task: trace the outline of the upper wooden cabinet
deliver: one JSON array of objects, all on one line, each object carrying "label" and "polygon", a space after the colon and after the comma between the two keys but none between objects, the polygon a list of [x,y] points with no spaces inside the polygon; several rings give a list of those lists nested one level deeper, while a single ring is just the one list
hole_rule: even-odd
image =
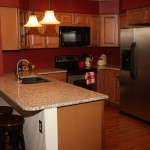
[{"label": "upper wooden cabinet", "polygon": [[127,10],[127,24],[132,25],[137,24],[137,25],[150,23],[150,7],[145,7],[136,9]]},{"label": "upper wooden cabinet", "polygon": [[20,34],[19,30],[20,30],[18,26],[19,20],[19,10],[15,8],[1,7],[0,8],[0,14],[1,28],[2,44],[2,50],[15,50],[13,49],[17,50],[20,49]]},{"label": "upper wooden cabinet", "polygon": [[17,50],[27,48],[28,46],[29,39],[28,38],[28,32],[27,34],[28,29],[23,27],[25,26],[24,25],[27,21],[28,16],[27,11],[15,8],[1,7],[0,8],[0,12],[1,28],[2,46],[2,50]]},{"label": "upper wooden cabinet", "polygon": [[118,46],[118,15],[112,14],[114,15],[100,15],[100,46],[105,46],[103,47],[108,46],[106,47],[110,46],[112,47],[113,46]]},{"label": "upper wooden cabinet", "polygon": [[92,47],[99,46],[99,33],[100,35],[99,28],[99,15],[96,15],[92,14],[94,15],[89,15],[89,19],[90,33],[90,46]]},{"label": "upper wooden cabinet", "polygon": [[[59,25],[43,25],[42,27],[36,28],[25,28],[23,24],[27,24],[28,18],[31,13],[30,11],[22,10],[15,8],[10,8],[0,7],[1,30],[2,42],[2,50],[15,50],[33,48],[57,48],[59,47]],[[90,45],[91,47],[100,46],[118,46],[118,16],[116,15],[102,15],[90,14],[70,13],[55,13],[57,19],[61,22],[60,26],[89,26],[90,28]],[[38,21],[41,21],[45,13],[40,11],[36,11],[34,12],[37,17]],[[147,14],[149,14],[150,12],[148,8],[147,10]]]},{"label": "upper wooden cabinet", "polygon": [[123,29],[128,28],[127,21],[127,16],[125,12],[124,14],[120,14],[120,28]]},{"label": "upper wooden cabinet", "polygon": [[145,10],[142,8],[138,8],[140,9],[135,9],[127,10],[127,24],[131,25],[134,24],[140,24],[144,23],[145,17]]},{"label": "upper wooden cabinet", "polygon": [[89,15],[87,14],[79,14],[75,13],[75,25],[78,26],[89,26]]},{"label": "upper wooden cabinet", "polygon": [[56,18],[62,23],[59,25],[64,26],[71,26],[75,24],[75,18],[74,13],[56,13]]},{"label": "upper wooden cabinet", "polygon": [[[44,35],[46,28],[46,27],[44,24],[42,27],[36,28],[29,28],[28,32],[29,38],[29,48],[41,48],[45,47],[45,42]],[[34,11],[36,12],[34,12],[37,17],[38,21],[41,21],[44,15],[42,12]],[[31,13],[33,12],[29,12],[29,16]]]},{"label": "upper wooden cabinet", "polygon": [[[29,40],[29,48],[58,48],[59,46],[59,26],[57,25],[42,25],[42,27],[36,28],[31,28],[28,30]],[[35,11],[35,13],[37,17],[38,21],[41,21],[44,15],[44,13],[42,12]],[[30,11],[29,14],[31,13]]]}]

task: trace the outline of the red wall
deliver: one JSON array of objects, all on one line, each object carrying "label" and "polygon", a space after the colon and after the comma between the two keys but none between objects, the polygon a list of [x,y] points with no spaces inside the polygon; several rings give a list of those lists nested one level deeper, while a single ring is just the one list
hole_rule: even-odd
[{"label": "red wall", "polygon": [[123,11],[127,9],[131,9],[141,7],[150,6],[150,0],[120,0],[120,10]]},{"label": "red wall", "polygon": [[[83,47],[77,48],[73,48],[68,48],[48,49],[41,49],[14,51],[4,51],[0,53],[1,62],[3,61],[3,64],[1,63],[0,68],[1,72],[5,71],[3,72],[15,71],[17,62],[20,59],[25,58],[31,61],[35,64],[37,69],[47,68],[54,67],[54,60],[55,56],[60,55],[82,54],[84,52],[91,53],[94,57],[94,62],[92,63],[96,64],[99,57],[102,53],[106,54],[106,55],[108,59],[108,64],[119,65],[120,61],[120,53],[119,48],[87,48]],[[88,13],[94,13],[98,14],[99,12],[99,3],[98,1],[86,0],[51,0],[50,3],[51,1],[50,7],[55,10],[53,11],[62,12],[69,12]],[[4,6],[17,7],[31,10],[32,6],[31,0],[4,0],[4,2],[0,2],[0,6]],[[107,12],[107,8],[108,8],[108,12],[113,13],[117,13],[118,11],[117,7],[118,3],[114,3],[114,8],[111,8],[111,7],[110,3],[106,2],[108,3],[103,3],[103,9],[101,9],[100,13],[104,13]],[[43,10],[47,9],[48,4],[48,0],[36,0],[34,6],[35,10],[40,10],[45,11]],[[116,1],[118,0],[113,0]]]},{"label": "red wall", "polygon": [[104,53],[105,55],[106,53],[107,61],[108,65],[119,65],[120,63],[120,52],[119,48],[84,48],[76,47],[78,48],[72,47],[74,48],[69,47],[71,48],[67,48],[49,49],[42,49],[32,50],[12,51],[7,51],[3,52],[4,66],[4,70],[5,72],[14,71],[16,70],[16,67],[17,61],[23,58],[27,59],[35,64],[36,68],[39,69],[50,68],[54,67],[54,62],[55,56],[64,55],[82,54],[86,52],[92,54],[94,58],[93,63],[93,65],[97,65],[97,60],[98,60],[100,55]]}]

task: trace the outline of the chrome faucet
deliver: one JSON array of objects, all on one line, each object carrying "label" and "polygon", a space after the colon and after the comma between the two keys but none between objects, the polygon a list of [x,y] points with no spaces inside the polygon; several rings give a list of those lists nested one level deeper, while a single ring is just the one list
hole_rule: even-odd
[{"label": "chrome faucet", "polygon": [[17,66],[17,72],[16,73],[18,82],[20,80],[19,71],[19,66],[20,62],[24,61],[28,63],[29,64],[31,63],[26,59],[22,59],[18,61]]}]

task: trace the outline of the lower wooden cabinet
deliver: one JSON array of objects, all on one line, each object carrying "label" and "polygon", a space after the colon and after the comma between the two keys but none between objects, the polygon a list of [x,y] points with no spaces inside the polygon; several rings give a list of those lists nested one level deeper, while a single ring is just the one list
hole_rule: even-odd
[{"label": "lower wooden cabinet", "polygon": [[57,117],[58,115],[58,149],[61,150],[103,150],[104,148],[104,139],[103,134],[104,136],[103,117],[104,102],[102,101],[95,101],[97,102],[92,102],[78,105],[74,105],[67,107],[62,107],[58,108]]},{"label": "lower wooden cabinet", "polygon": [[97,73],[97,91],[100,93],[107,94],[107,69],[99,69]]},{"label": "lower wooden cabinet", "polygon": [[120,87],[119,78],[120,72],[119,70],[111,69],[100,69],[98,70],[97,79],[97,92],[98,92],[108,95],[109,97],[107,101],[108,101],[115,104],[119,105],[120,103]]},{"label": "lower wooden cabinet", "polygon": [[116,104],[120,104],[120,90],[119,75],[119,71],[117,70],[110,70],[112,69],[108,70],[108,97],[109,95],[108,101]]}]

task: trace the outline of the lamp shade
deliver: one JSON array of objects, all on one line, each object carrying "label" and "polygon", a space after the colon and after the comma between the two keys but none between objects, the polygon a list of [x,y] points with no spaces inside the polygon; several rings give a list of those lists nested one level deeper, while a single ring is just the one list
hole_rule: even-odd
[{"label": "lamp shade", "polygon": [[42,25],[38,23],[37,16],[33,14],[31,14],[28,21],[24,26],[27,27],[42,27]]},{"label": "lamp shade", "polygon": [[45,10],[45,15],[43,19],[44,20],[42,20],[38,23],[43,24],[60,24],[60,22],[55,18],[54,11],[52,10],[47,10],[46,12]]}]

